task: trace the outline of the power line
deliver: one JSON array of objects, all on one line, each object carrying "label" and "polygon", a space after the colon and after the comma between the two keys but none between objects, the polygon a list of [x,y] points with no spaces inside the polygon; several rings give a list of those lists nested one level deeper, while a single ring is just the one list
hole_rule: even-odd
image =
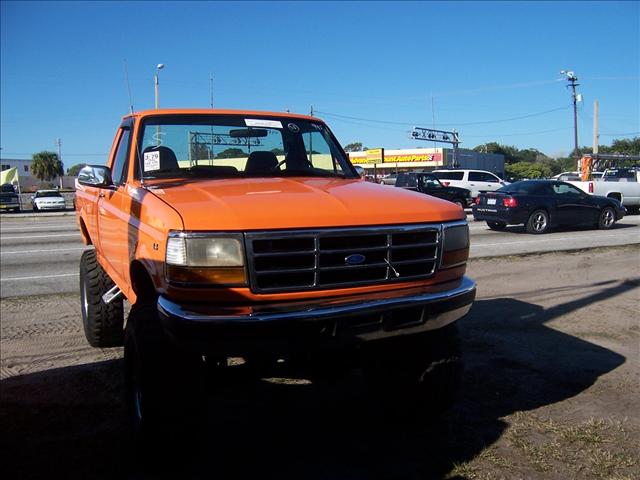
[{"label": "power line", "polygon": [[640,135],[640,132],[631,132],[627,133],[600,133],[600,136],[625,136]]},{"label": "power line", "polygon": [[[567,105],[549,110],[529,114],[516,117],[512,117],[503,119],[492,120],[477,122],[449,123],[438,123],[438,126],[462,126],[483,125],[495,123],[499,123],[519,120],[547,114],[566,109],[569,107]],[[391,125],[413,126],[424,122],[398,122],[375,119],[370,119],[346,115],[342,115],[329,112],[325,112],[316,110],[317,114],[338,118],[358,121]]]}]

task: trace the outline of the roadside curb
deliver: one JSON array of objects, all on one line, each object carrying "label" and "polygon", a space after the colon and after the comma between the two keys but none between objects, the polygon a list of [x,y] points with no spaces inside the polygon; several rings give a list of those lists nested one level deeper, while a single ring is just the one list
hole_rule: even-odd
[{"label": "roadside curb", "polygon": [[11,213],[8,212],[2,215],[1,219],[18,218],[31,218],[50,217],[71,216],[75,216],[75,210],[73,211],[51,212],[33,212]]}]

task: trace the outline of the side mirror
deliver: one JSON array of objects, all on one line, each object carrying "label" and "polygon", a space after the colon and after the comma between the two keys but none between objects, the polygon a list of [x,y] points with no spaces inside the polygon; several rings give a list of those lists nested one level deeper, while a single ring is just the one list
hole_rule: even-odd
[{"label": "side mirror", "polygon": [[89,165],[82,168],[79,172],[77,178],[78,183],[82,185],[101,188],[108,188],[113,186],[113,183],[110,169],[105,166],[95,166]]}]

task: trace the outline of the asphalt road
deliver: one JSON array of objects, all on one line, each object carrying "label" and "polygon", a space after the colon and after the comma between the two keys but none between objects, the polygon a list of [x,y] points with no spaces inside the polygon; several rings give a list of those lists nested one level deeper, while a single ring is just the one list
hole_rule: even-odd
[{"label": "asphalt road", "polygon": [[[78,266],[81,253],[85,248],[81,242],[74,214],[69,212],[63,215],[47,213],[19,215],[3,214],[0,220],[0,298],[45,294],[78,292]],[[469,216],[471,239],[471,257],[476,258],[589,248],[640,243],[640,215],[629,215],[608,231],[589,229],[564,229],[540,236],[528,235],[522,227],[510,227],[506,232],[496,232],[489,229],[484,222],[476,222]]]}]

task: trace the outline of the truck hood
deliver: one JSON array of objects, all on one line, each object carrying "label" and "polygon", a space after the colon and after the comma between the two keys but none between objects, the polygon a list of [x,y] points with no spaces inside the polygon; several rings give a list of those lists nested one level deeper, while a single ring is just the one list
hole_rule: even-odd
[{"label": "truck hood", "polygon": [[299,177],[287,178],[278,177],[274,178],[182,180],[178,182],[155,182],[148,186],[151,192],[171,206],[181,215],[185,230],[209,230],[242,231],[254,230],[399,224],[447,221],[465,219],[466,215],[455,204],[436,198],[403,189],[356,180]]}]

